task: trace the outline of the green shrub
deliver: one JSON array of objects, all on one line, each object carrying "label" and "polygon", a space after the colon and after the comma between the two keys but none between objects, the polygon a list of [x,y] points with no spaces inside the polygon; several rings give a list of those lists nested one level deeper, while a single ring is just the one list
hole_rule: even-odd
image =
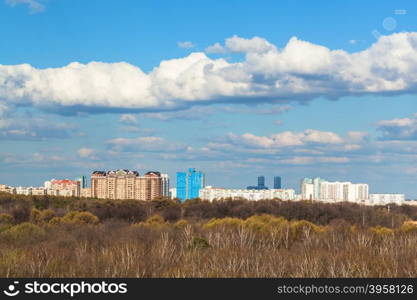
[{"label": "green shrub", "polygon": [[44,209],[46,210],[42,210],[40,216],[40,221],[43,222],[48,222],[53,218],[55,217],[55,212],[53,210],[49,209]]},{"label": "green shrub", "polygon": [[13,224],[14,220],[13,216],[9,214],[5,213],[1,213],[0,216],[0,224]]},{"label": "green shrub", "polygon": [[291,234],[294,239],[299,239],[303,237],[303,234],[310,233],[317,233],[322,232],[325,230],[323,228],[308,221],[304,220],[299,220],[301,221],[295,221],[291,222],[290,228]]},{"label": "green shrub", "polygon": [[223,227],[235,229],[236,228],[243,226],[244,223],[242,219],[236,218],[227,217],[225,218],[218,219],[214,218],[212,219],[203,226],[203,228],[208,229],[216,227]]},{"label": "green shrub", "polygon": [[60,225],[64,223],[63,218],[58,217],[54,217],[50,220],[49,220],[48,224],[51,225]]},{"label": "green shrub", "polygon": [[154,215],[150,217],[146,220],[146,223],[149,225],[156,225],[165,224],[165,221],[163,217],[159,215]]},{"label": "green shrub", "polygon": [[34,224],[28,222],[24,222],[24,223],[19,224],[12,227],[6,230],[2,233],[2,236],[8,240],[15,241],[26,241],[37,240],[42,239],[45,235],[45,231],[40,227]]},{"label": "green shrub", "polygon": [[264,215],[257,215],[250,217],[249,218],[245,220],[245,226],[250,229],[253,230],[263,232],[280,231],[286,228],[288,224],[288,222],[285,218],[281,217],[276,217],[266,214],[262,214]]},{"label": "green shrub", "polygon": [[30,218],[31,222],[38,224],[48,223],[54,216],[55,218],[55,212],[52,210],[51,209],[39,210],[35,208],[34,207],[31,211]]},{"label": "green shrub", "polygon": [[40,218],[41,212],[40,210],[36,208],[32,208],[30,214],[30,221],[34,223],[38,223],[40,222]]},{"label": "green shrub", "polygon": [[197,237],[193,237],[189,245],[189,249],[206,249],[211,247],[209,243],[205,238]]},{"label": "green shrub", "polygon": [[391,235],[394,233],[394,230],[386,227],[378,226],[373,227],[369,228],[369,231],[374,234],[378,236],[382,236]]},{"label": "green shrub", "polygon": [[94,225],[99,223],[99,221],[98,217],[89,212],[85,212],[74,211],[67,213],[62,219],[63,222],[68,223],[79,225],[88,224]]},{"label": "green shrub", "polygon": [[417,222],[415,221],[405,221],[399,229],[400,232],[407,233],[417,233]]},{"label": "green shrub", "polygon": [[9,229],[14,225],[10,224],[0,224],[0,233],[5,231]]},{"label": "green shrub", "polygon": [[189,222],[187,220],[181,219],[179,220],[174,224],[174,228],[178,229],[182,229],[188,226],[189,224]]},{"label": "green shrub", "polygon": [[162,216],[158,215],[154,215],[150,217],[144,222],[141,222],[133,224],[132,227],[145,227],[149,229],[157,229],[159,230],[165,228],[169,226],[169,223],[166,222]]}]

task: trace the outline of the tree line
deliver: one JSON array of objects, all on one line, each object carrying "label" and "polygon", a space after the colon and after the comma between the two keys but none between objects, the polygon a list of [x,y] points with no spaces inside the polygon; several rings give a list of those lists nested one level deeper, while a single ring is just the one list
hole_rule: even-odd
[{"label": "tree line", "polygon": [[156,214],[161,216],[169,222],[175,222],[181,219],[189,220],[193,222],[215,218],[222,218],[231,217],[245,219],[251,216],[265,214],[284,217],[289,220],[305,220],[320,225],[326,225],[343,221],[353,225],[362,227],[381,226],[389,228],[395,228],[401,225],[405,220],[417,220],[417,207],[406,205],[399,206],[394,204],[383,206],[365,206],[347,202],[333,204],[307,201],[283,201],[278,199],[253,201],[242,199],[224,199],[211,202],[198,199],[189,200],[182,203],[178,201],[162,198],[153,201],[119,200],[51,196],[35,196],[13,195],[5,193],[0,193],[0,213],[11,214],[15,223],[19,223],[29,221],[32,208],[43,210],[50,209],[58,216],[62,216],[72,211],[82,211],[89,212],[98,217],[102,221],[112,219],[135,223],[143,221]]}]

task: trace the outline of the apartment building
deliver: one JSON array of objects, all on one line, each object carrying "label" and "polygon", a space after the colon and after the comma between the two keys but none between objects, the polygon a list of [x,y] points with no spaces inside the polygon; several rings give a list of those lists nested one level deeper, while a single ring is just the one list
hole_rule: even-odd
[{"label": "apartment building", "polygon": [[142,200],[147,201],[163,196],[163,180],[159,172],[151,171],[142,176],[141,177],[137,171],[132,171],[123,169],[112,171],[96,171],[91,174],[91,196],[95,198],[108,199],[127,199]]}]

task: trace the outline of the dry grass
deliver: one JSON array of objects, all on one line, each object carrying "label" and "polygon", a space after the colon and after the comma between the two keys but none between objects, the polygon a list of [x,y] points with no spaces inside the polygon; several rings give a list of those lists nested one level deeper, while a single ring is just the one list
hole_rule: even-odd
[{"label": "dry grass", "polygon": [[58,221],[39,222],[36,224],[16,225],[0,233],[0,277],[7,277],[417,277],[417,255],[415,250],[417,243],[416,227],[409,224],[392,230],[380,227],[359,229],[347,223],[341,223],[334,225],[320,226],[304,221],[291,221],[266,215],[243,220],[234,218],[212,220],[204,223],[181,221],[174,223],[165,222],[161,217],[154,217],[145,222],[132,224],[120,221],[108,221],[97,224],[87,224],[85,216],[82,222]]}]

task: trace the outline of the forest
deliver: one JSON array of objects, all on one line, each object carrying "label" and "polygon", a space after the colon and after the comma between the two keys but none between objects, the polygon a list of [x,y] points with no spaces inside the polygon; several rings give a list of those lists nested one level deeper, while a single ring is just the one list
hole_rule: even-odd
[{"label": "forest", "polygon": [[167,199],[144,202],[133,200],[109,200],[61,197],[0,194],[0,276],[5,277],[217,277],[417,277],[417,271],[417,207],[395,205],[371,207],[348,203],[329,204],[306,201],[295,202],[276,200],[249,201],[227,199],[210,202],[195,199],[181,203]]}]

